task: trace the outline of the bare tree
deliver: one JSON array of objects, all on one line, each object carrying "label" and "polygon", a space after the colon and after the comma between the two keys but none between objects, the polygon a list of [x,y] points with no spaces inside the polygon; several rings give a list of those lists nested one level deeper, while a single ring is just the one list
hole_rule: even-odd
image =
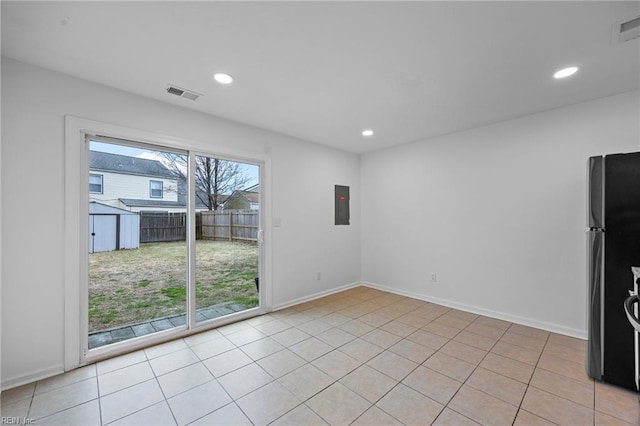
[{"label": "bare tree", "polygon": [[[243,173],[239,163],[231,161],[201,156],[195,156],[195,175],[196,197],[210,210],[217,210],[224,201],[233,191],[242,189],[249,182],[250,178]],[[164,160],[165,165],[173,172],[185,183],[187,180],[187,162],[188,156],[170,153],[163,153]]]}]

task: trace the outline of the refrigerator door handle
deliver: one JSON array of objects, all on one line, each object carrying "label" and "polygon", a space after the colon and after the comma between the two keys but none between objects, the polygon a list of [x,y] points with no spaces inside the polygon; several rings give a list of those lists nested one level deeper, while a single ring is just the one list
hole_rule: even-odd
[{"label": "refrigerator door handle", "polygon": [[603,275],[604,271],[604,232],[594,231],[588,232],[589,248],[589,318],[587,362],[587,370],[589,377],[602,382],[604,371],[604,314],[603,310],[604,292],[604,279]]}]

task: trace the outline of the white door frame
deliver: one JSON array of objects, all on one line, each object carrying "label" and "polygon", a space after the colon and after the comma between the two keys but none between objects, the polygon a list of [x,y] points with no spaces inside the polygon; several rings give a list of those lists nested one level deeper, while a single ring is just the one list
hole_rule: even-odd
[{"label": "white door frame", "polygon": [[[270,311],[272,307],[271,234],[271,205],[270,201],[271,187],[270,156],[258,153],[243,152],[203,143],[71,116],[65,116],[65,180],[64,249],[65,309],[64,366],[66,371],[106,358],[191,334]],[[263,243],[259,245],[260,307],[243,311],[213,320],[195,323],[195,300],[188,301],[187,309],[189,320],[187,325],[95,349],[88,351],[88,190],[89,158],[86,137],[95,136],[130,142],[133,147],[137,144],[189,152],[191,159],[195,155],[201,155],[258,165],[260,169],[260,227]],[[189,202],[191,214],[195,215],[195,202],[189,190]],[[194,245],[195,226],[189,232],[188,247]],[[194,277],[189,277],[188,284],[193,290],[195,283]],[[195,182],[189,182],[192,189]],[[188,260],[194,258],[189,254]]]}]

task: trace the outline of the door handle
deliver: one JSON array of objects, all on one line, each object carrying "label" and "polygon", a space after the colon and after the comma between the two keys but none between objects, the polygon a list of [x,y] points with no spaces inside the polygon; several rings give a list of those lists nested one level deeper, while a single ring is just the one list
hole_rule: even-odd
[{"label": "door handle", "polygon": [[261,229],[259,229],[257,235],[257,239],[259,244],[262,244],[264,241],[264,231]]}]

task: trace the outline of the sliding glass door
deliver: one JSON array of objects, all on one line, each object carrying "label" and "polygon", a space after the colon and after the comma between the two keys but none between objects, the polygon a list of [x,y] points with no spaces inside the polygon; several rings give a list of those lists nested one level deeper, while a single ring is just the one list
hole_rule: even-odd
[{"label": "sliding glass door", "polygon": [[88,273],[86,291],[87,350],[105,350],[142,340],[149,342],[156,336],[185,332],[208,323],[214,324],[237,314],[260,306],[260,165],[131,142],[94,137],[87,139],[88,157]]},{"label": "sliding glass door", "polygon": [[259,166],[201,155],[197,155],[194,159],[195,176],[194,195],[196,224],[195,261],[195,291],[196,321],[201,322],[253,308],[259,305],[259,209],[260,203]]},{"label": "sliding glass door", "polygon": [[188,290],[187,276],[186,213],[186,186],[184,180],[167,166],[165,158],[179,158],[186,164],[187,154],[94,141],[89,141],[89,209],[88,326],[88,350],[186,325],[186,297]]}]

